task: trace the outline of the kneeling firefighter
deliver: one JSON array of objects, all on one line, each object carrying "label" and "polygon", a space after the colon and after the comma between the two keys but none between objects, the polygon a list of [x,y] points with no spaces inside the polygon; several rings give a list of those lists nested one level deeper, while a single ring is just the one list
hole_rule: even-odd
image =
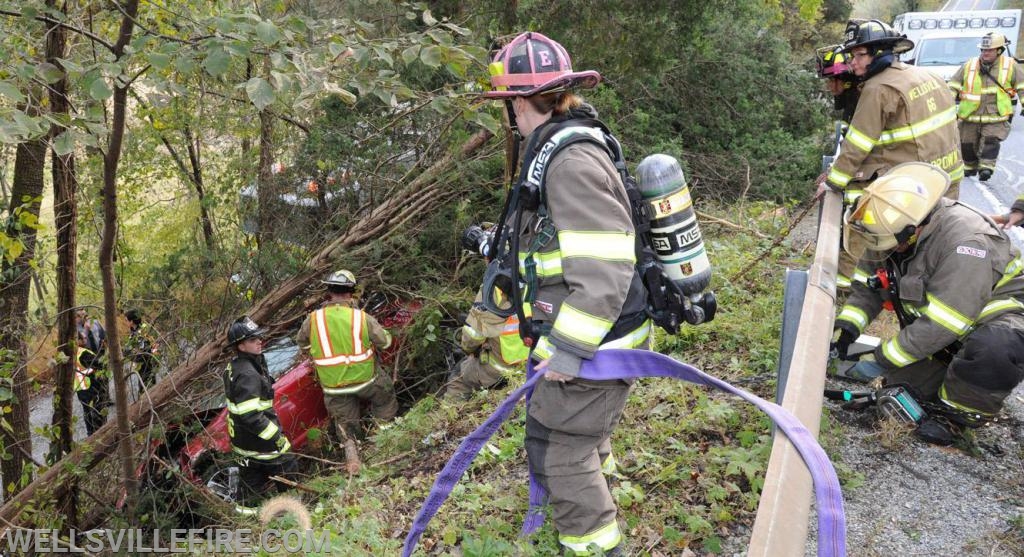
[{"label": "kneeling firefighter", "polygon": [[1006,397],[1024,377],[1024,266],[1020,254],[997,224],[967,205],[942,197],[950,183],[949,175],[936,166],[917,162],[900,164],[868,186],[864,194],[845,216],[844,248],[859,261],[859,271],[885,280],[854,283],[850,297],[835,320],[833,353],[845,358],[850,346],[887,302],[894,308],[902,330],[865,355],[847,374],[866,381],[881,377],[887,385],[907,385],[929,415],[920,421],[917,432],[924,441],[949,445],[960,427],[982,426],[998,414]]}]

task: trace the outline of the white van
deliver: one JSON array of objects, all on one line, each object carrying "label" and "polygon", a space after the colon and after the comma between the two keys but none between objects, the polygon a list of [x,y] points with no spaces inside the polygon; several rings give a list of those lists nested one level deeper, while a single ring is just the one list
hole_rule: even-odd
[{"label": "white van", "polygon": [[899,56],[904,62],[926,68],[947,81],[968,59],[979,55],[978,45],[984,35],[993,31],[1004,34],[1010,42],[1009,54],[1016,55],[1021,22],[1021,10],[1016,9],[990,10],[935,12],[910,12],[899,15],[894,19],[893,28],[898,32],[904,34],[915,43],[915,48]]}]

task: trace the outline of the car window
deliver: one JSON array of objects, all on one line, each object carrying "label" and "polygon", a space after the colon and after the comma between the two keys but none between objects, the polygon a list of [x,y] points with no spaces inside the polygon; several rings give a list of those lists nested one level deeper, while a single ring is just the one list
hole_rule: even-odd
[{"label": "car window", "polygon": [[292,338],[288,337],[282,337],[271,341],[263,347],[263,354],[266,359],[269,372],[272,378],[277,379],[295,365],[299,351],[298,347]]},{"label": "car window", "polygon": [[917,59],[917,66],[960,66],[970,58],[979,54],[977,45],[980,39],[976,37],[961,37],[957,38],[948,38],[923,41]]}]

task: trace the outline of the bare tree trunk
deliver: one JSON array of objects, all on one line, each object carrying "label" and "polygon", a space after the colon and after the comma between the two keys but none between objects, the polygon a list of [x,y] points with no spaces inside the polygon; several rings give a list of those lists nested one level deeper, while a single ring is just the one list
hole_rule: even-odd
[{"label": "bare tree trunk", "polygon": [[267,239],[273,237],[274,231],[273,199],[272,176],[271,170],[274,122],[274,118],[269,109],[265,109],[259,112],[260,129],[259,140],[259,158],[257,172],[257,198],[258,202],[257,231],[257,244],[262,248],[265,244]]},{"label": "bare tree trunk", "polygon": [[[134,505],[138,482],[134,476],[133,451],[127,413],[128,406],[127,387],[123,364],[123,356],[117,317],[118,310],[114,269],[114,249],[117,233],[117,172],[120,159],[125,128],[128,90],[131,84],[115,81],[113,97],[113,113],[103,165],[103,198],[104,222],[99,259],[103,286],[107,350],[115,391],[116,423],[119,440],[119,454],[128,504],[127,510],[129,523],[134,523]],[[125,55],[124,50],[130,41],[134,30],[134,20],[138,11],[138,0],[127,0],[120,8],[124,14],[120,26],[118,39],[111,50],[118,61]]]},{"label": "bare tree trunk", "polygon": [[0,462],[0,476],[3,482],[3,492],[5,499],[20,489],[20,478],[32,452],[30,431],[28,395],[30,379],[27,372],[28,351],[24,338],[27,332],[27,317],[32,277],[30,263],[35,257],[36,229],[29,227],[18,229],[13,224],[19,221],[14,212],[20,207],[38,218],[43,187],[47,140],[42,138],[17,145],[9,215],[11,219],[6,235],[19,240],[25,246],[22,254],[11,264],[4,262],[2,277],[11,277],[0,282],[0,313],[7,316],[0,330],[0,349],[9,350],[14,364],[11,375],[14,398],[8,419],[10,428],[0,428],[4,449],[11,457]]},{"label": "bare tree trunk", "polygon": [[[249,314],[259,323],[279,323],[283,328],[305,314],[297,314],[291,319],[275,319],[282,310],[302,297],[307,286],[333,266],[341,255],[354,253],[360,247],[401,230],[403,224],[416,216],[433,210],[463,193],[445,187],[439,179],[488,142],[492,135],[482,130],[472,137],[457,151],[443,157],[374,210],[364,219],[351,225],[346,232],[310,259],[305,270],[284,282],[254,305]],[[31,500],[45,490],[50,498],[60,498],[67,493],[73,470],[91,469],[107,456],[117,440],[113,425],[107,422],[89,438],[89,447],[79,447],[62,461],[53,466],[0,508],[0,540],[12,524],[29,528],[34,522],[34,515],[21,513]],[[189,361],[176,368],[150,391],[150,396],[143,398],[126,410],[127,418],[134,427],[139,428],[151,423],[153,412],[158,413],[166,407],[198,378],[219,369],[228,356],[226,334],[222,332],[212,340],[197,350]],[[409,197],[416,194],[417,204],[408,203]],[[292,306],[301,313],[308,308]]]},{"label": "bare tree trunk", "polygon": [[[77,182],[74,154],[58,155],[54,153],[51,159],[57,246],[57,310],[58,348],[63,354],[55,368],[54,409],[52,423],[57,431],[57,439],[52,440],[46,460],[51,463],[59,461],[72,450],[73,436],[72,428],[73,396],[72,382],[76,352],[75,302],[77,271]],[[64,70],[60,59],[66,56],[67,30],[59,25],[48,25],[46,31],[46,61]],[[62,71],[61,78],[49,86],[50,111],[59,119],[68,119],[70,112],[70,103],[67,96],[69,86],[66,72]],[[60,497],[58,507],[63,509],[69,524],[75,524],[77,512],[77,490],[72,479],[65,490],[67,497]],[[54,139],[67,128],[52,123],[49,136]],[[46,6],[53,10],[58,10],[56,0],[46,0]]]},{"label": "bare tree trunk", "polygon": [[201,144],[199,138],[193,136],[190,128],[186,127],[183,131],[186,141],[191,169],[189,175],[198,196],[200,211],[200,219],[207,249],[213,251],[215,247],[213,226],[205,194],[201,160]]}]

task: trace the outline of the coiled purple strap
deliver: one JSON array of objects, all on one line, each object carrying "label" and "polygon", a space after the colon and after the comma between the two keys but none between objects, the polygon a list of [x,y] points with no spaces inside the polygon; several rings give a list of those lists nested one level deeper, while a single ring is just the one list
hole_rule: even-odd
[{"label": "coiled purple strap", "polygon": [[[793,444],[809,469],[814,486],[818,515],[818,557],[843,557],[846,553],[845,517],[840,485],[832,464],[816,440],[794,415],[783,408],[671,358],[655,352],[640,350],[611,349],[597,352],[592,360],[584,360],[580,373],[581,378],[595,380],[633,379],[645,377],[670,377],[716,388],[735,394],[764,411]],[[465,438],[439,475],[405,539],[403,557],[411,555],[426,527],[481,449],[508,417],[520,399],[531,392],[533,387],[543,374],[533,374],[532,365],[528,365],[527,381],[509,395],[506,399],[484,423]],[[542,507],[546,494],[530,472],[530,506],[524,519],[522,533],[527,536],[541,526],[544,520]]]}]

